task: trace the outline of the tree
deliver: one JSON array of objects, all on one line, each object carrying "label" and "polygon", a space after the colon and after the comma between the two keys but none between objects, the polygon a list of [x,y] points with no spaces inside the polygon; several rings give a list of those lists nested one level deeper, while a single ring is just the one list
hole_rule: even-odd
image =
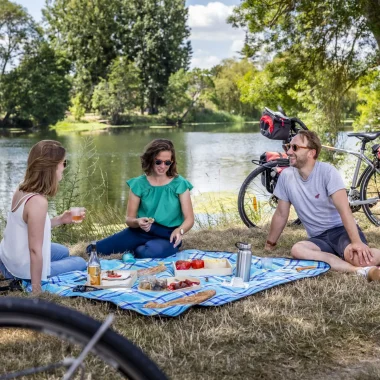
[{"label": "tree", "polygon": [[19,64],[16,68],[4,76],[4,93],[8,96],[4,97],[2,105],[6,114],[2,124],[6,124],[8,120],[11,116],[26,120],[32,120],[36,125],[46,126],[54,123],[63,118],[69,104],[69,93],[71,85],[68,75],[70,68],[70,63],[63,57],[50,48],[46,42],[41,42],[32,48],[26,51]]},{"label": "tree", "polygon": [[118,25],[117,21],[120,8],[120,0],[47,0],[43,14],[48,24],[47,32],[54,48],[65,55],[73,64],[75,93],[81,93],[79,97],[89,108],[93,89],[101,79],[107,77],[110,64],[118,56],[118,52],[121,47],[116,38],[118,31]]},{"label": "tree", "polygon": [[303,80],[292,87],[294,99],[310,112],[323,118],[320,124],[326,125],[325,130],[336,134],[342,118],[344,105],[350,91],[360,78],[380,62],[379,48],[380,36],[380,2],[372,0],[328,0],[321,2],[301,0],[296,1],[282,0],[275,2],[264,2],[257,0],[244,0],[229,20],[235,26],[247,26],[249,31],[244,52],[251,57],[262,55],[268,55],[268,51],[274,53],[285,52],[298,62],[303,72]]},{"label": "tree", "polygon": [[251,101],[243,103],[241,100],[242,93],[239,87],[239,82],[246,76],[254,76],[257,70],[252,63],[245,59],[238,61],[234,59],[226,59],[212,69],[213,79],[215,87],[214,93],[211,100],[217,105],[218,109],[227,111],[228,112],[246,116],[254,114]]},{"label": "tree", "polygon": [[168,121],[180,126],[182,125],[183,121],[200,98],[205,91],[214,87],[210,72],[207,70],[195,69],[190,72],[185,72],[184,69],[180,69],[179,71],[171,75],[169,79],[169,83],[165,95],[165,100],[166,106],[163,108],[169,120]]},{"label": "tree", "polygon": [[[320,63],[327,59],[351,60],[353,56],[357,56],[358,50],[369,58],[374,58],[375,54],[378,60],[378,51],[380,44],[380,3],[376,0],[325,0],[321,2],[302,0],[280,0],[275,2],[256,0],[243,0],[229,20],[235,27],[240,26],[248,27],[249,32],[246,43],[246,52],[252,55],[258,51],[264,46],[277,52],[281,50],[296,51],[307,49],[309,57],[313,58],[312,65],[317,61]],[[363,46],[368,47],[368,51],[363,51]],[[373,59],[370,60],[373,65]]]},{"label": "tree", "polygon": [[106,81],[103,79],[95,88],[92,99],[92,104],[93,108],[99,111],[104,115],[110,115],[112,124],[118,124],[120,115],[137,107],[139,103],[139,95],[140,85],[139,72],[133,63],[127,61],[124,57],[116,58],[111,67],[111,71]]},{"label": "tree", "polygon": [[380,73],[379,68],[371,71],[365,76],[360,79],[358,85],[356,89],[358,101],[358,105],[357,107],[360,114],[358,118],[355,122],[355,126],[360,127],[368,124],[372,127],[380,128]]},{"label": "tree", "polygon": [[30,16],[23,7],[8,0],[2,0],[0,3],[0,79],[7,72],[7,68],[13,64],[16,59],[22,56],[25,47],[34,40],[39,37],[40,31]]},{"label": "tree", "polygon": [[120,36],[122,42],[124,54],[135,63],[139,70],[142,84],[141,101],[141,112],[148,105],[149,113],[158,113],[158,107],[164,105],[164,93],[169,81],[170,75],[181,69],[188,69],[191,53],[190,41],[186,41],[190,35],[190,31],[187,25],[188,10],[185,6],[185,0],[139,0],[133,1],[123,0],[124,6],[128,8],[127,17],[133,17],[121,22],[124,28]]},{"label": "tree", "polygon": [[158,107],[163,104],[163,97],[170,75],[180,69],[188,67],[191,51],[190,42],[186,40],[190,34],[187,24],[187,10],[185,6],[185,0],[98,0],[47,0],[48,5],[44,13],[49,25],[49,34],[56,48],[66,53],[69,59],[73,61],[75,74],[74,83],[76,92],[82,92],[82,98],[91,98],[93,89],[102,79],[106,79],[111,67],[111,63],[120,56],[134,63],[139,70],[142,84],[140,91],[140,108],[143,113],[147,104],[151,113],[157,112]]}]

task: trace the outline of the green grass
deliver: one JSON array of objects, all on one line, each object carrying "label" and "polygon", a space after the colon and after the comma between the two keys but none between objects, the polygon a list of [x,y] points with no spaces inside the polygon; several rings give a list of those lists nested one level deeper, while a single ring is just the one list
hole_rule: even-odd
[{"label": "green grass", "polygon": [[[108,303],[91,301],[81,298],[66,298],[45,294],[40,297],[71,307],[102,321],[111,311],[116,317],[114,325],[115,330],[138,345],[164,370],[171,379],[185,380],[202,379],[370,379],[379,378],[380,372],[379,351],[380,327],[380,309],[379,284],[369,283],[358,277],[330,272],[325,275],[277,287],[220,307],[194,307],[177,318],[145,317],[135,313],[119,309]],[[184,248],[235,251],[235,241],[247,241],[253,244],[255,255],[266,255],[262,250],[267,234],[266,230],[240,228],[215,228],[185,234]],[[21,364],[26,364],[28,360],[44,360],[53,352],[61,352],[61,347],[47,338],[36,341],[35,337],[19,332],[12,336],[8,331],[0,336],[5,353],[12,346],[12,357],[17,358]],[[289,256],[291,245],[306,236],[302,228],[287,227],[273,255],[278,257]],[[380,236],[377,228],[369,227],[365,231],[372,246],[380,246]],[[83,255],[85,242],[71,247],[74,254]],[[9,355],[1,355],[0,368],[9,367]],[[23,293],[11,293],[15,296],[33,297]],[[23,355],[31,349],[34,355]],[[92,379],[103,379],[101,374]]]}]

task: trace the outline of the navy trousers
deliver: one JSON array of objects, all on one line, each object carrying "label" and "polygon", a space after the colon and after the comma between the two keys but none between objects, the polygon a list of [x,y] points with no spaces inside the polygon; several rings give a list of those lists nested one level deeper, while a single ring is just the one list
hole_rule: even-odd
[{"label": "navy trousers", "polygon": [[[155,223],[153,223],[149,232],[145,232],[140,228],[126,228],[120,232],[98,241],[96,245],[98,253],[104,255],[109,255],[115,253],[122,253],[126,251],[133,251],[136,258],[163,258],[174,254],[178,251],[179,247],[174,248],[174,242],[170,243],[169,239],[172,232],[176,227],[169,228]],[[87,248],[87,252],[90,253],[91,249],[90,244]]]}]

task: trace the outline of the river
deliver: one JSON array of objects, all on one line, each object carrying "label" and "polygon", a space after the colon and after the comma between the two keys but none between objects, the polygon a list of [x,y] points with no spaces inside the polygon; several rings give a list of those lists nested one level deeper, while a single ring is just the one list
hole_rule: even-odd
[{"label": "river", "polygon": [[[125,213],[128,195],[127,179],[142,174],[139,157],[145,145],[155,138],[167,138],[172,140],[176,149],[179,173],[193,184],[192,196],[196,206],[196,213],[201,214],[216,212],[208,209],[211,200],[227,200],[231,207],[235,207],[238,191],[244,179],[256,167],[250,160],[257,159],[263,151],[281,151],[281,141],[272,141],[262,136],[257,123],[236,124],[227,124],[187,125],[180,129],[164,128],[113,128],[103,131],[61,134],[51,131],[32,133],[9,132],[0,136],[0,208],[4,211],[8,211],[13,190],[22,179],[25,171],[28,152],[31,146],[42,139],[54,139],[59,141],[67,148],[69,168],[66,172],[65,182],[76,180],[85,206],[101,208],[106,204],[115,207],[121,213]],[[340,145],[354,150],[357,139],[346,137],[347,131],[342,131],[339,137]],[[341,169],[344,175],[348,164],[345,160]]]}]

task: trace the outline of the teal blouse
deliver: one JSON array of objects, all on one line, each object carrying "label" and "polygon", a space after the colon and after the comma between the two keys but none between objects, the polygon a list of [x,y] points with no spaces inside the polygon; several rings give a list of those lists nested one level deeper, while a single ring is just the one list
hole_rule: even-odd
[{"label": "teal blouse", "polygon": [[175,227],[179,226],[183,223],[184,219],[179,198],[179,195],[193,188],[192,184],[180,175],[171,180],[168,184],[161,186],[152,186],[145,175],[141,175],[141,176],[128,180],[127,183],[133,193],[141,199],[137,215],[138,218],[143,217],[154,218],[157,223],[167,227]]}]

